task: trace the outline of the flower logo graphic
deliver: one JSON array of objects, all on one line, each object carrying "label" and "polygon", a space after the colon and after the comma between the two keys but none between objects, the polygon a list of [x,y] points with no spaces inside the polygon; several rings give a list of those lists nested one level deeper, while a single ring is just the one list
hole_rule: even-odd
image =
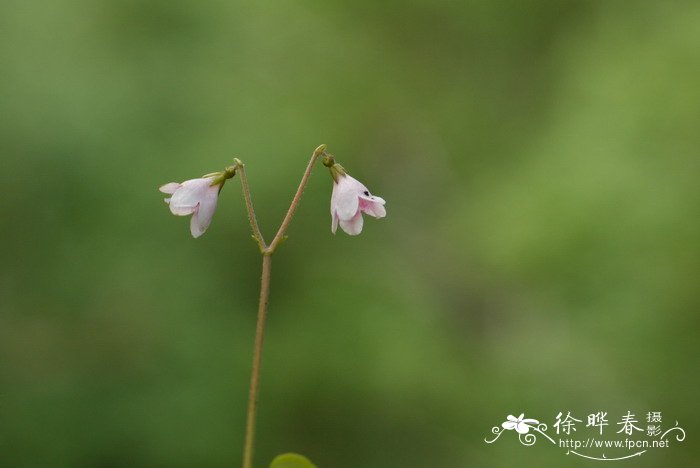
[{"label": "flower logo graphic", "polygon": [[527,434],[532,424],[536,425],[539,424],[539,421],[534,419],[524,419],[524,413],[521,413],[517,418],[512,415],[507,415],[507,421],[502,423],[502,427],[507,430],[511,430],[515,429],[519,434]]},{"label": "flower logo graphic", "polygon": [[[514,430],[518,434],[517,438],[522,445],[529,447],[535,445],[540,435],[554,446],[567,448],[566,454],[591,460],[608,461],[623,460],[641,456],[649,450],[658,447],[668,447],[667,435],[673,431],[676,441],[681,442],[686,438],[685,430],[679,426],[677,420],[675,426],[662,433],[658,431],[647,433],[648,437],[659,438],[651,440],[646,439],[600,440],[595,438],[579,439],[569,438],[574,432],[561,431],[564,438],[560,438],[559,424],[562,413],[560,411],[555,424],[557,441],[547,434],[547,424],[541,423],[535,419],[527,419],[523,412],[517,417],[509,414],[504,422],[491,428],[492,439],[484,438],[484,443],[493,444],[505,432]],[[604,453],[594,453],[602,449],[626,449],[620,456],[608,456]],[[628,411],[628,415],[623,417],[621,424],[625,423],[632,412]],[[572,417],[570,412],[567,412],[568,416],[578,422],[583,421]],[[633,453],[629,453],[636,448],[643,448]],[[598,413],[593,413],[588,416],[594,416]],[[618,455],[619,450],[613,454]],[[584,452],[578,452],[580,448]],[[586,427],[593,425],[589,423]],[[652,415],[646,418],[651,419]],[[656,414],[650,412],[649,415]]]}]

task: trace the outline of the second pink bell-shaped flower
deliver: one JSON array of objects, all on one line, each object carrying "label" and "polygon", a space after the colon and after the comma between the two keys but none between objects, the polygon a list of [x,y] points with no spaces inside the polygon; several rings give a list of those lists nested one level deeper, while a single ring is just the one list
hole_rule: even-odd
[{"label": "second pink bell-shaped flower", "polygon": [[201,236],[208,229],[217,206],[219,193],[226,179],[232,177],[235,171],[232,167],[223,172],[216,173],[199,178],[185,181],[181,183],[172,182],[164,185],[159,188],[161,192],[172,195],[164,201],[169,204],[170,210],[173,214],[180,216],[192,215],[190,226],[192,236],[196,238]]},{"label": "second pink bell-shaped flower", "polygon": [[363,212],[376,218],[386,217],[385,200],[380,197],[372,195],[363,184],[345,173],[341,166],[339,170],[333,173],[333,168],[331,169],[334,179],[331,200],[332,232],[336,232],[338,225],[349,235],[357,235],[361,233],[363,226]]}]

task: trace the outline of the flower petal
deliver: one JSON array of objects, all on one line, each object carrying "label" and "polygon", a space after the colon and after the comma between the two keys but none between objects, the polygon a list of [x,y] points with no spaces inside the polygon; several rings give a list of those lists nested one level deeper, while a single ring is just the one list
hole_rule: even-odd
[{"label": "flower petal", "polygon": [[216,192],[207,194],[207,197],[202,200],[193,214],[190,225],[192,235],[196,238],[202,235],[210,225],[217,206],[218,198],[218,190],[215,186]]},{"label": "flower petal", "polygon": [[374,202],[379,203],[383,205],[386,203],[384,199],[378,196],[372,195],[365,195],[364,192],[359,195],[360,198],[368,201],[369,202]]},{"label": "flower petal", "polygon": [[386,210],[382,203],[377,202],[369,201],[364,197],[360,197],[360,210],[376,218],[382,218],[386,216]]},{"label": "flower petal", "polygon": [[353,218],[349,220],[344,220],[341,218],[339,219],[339,223],[341,227],[347,234],[352,235],[356,235],[360,234],[362,230],[363,224],[362,212],[358,210]]},{"label": "flower petal", "polygon": [[518,420],[515,416],[511,415],[508,415],[507,418],[508,422],[509,421],[517,422]]},{"label": "flower petal", "polygon": [[507,430],[511,430],[515,428],[516,427],[516,423],[511,421],[507,421],[503,423],[502,422],[502,427]]},{"label": "flower petal", "polygon": [[355,179],[348,175],[340,176],[338,182],[333,184],[333,188],[331,200],[331,212],[336,212],[340,220],[349,220],[353,218],[358,211],[359,203],[359,195],[368,190],[365,186]]},{"label": "flower petal", "polygon": [[181,216],[186,216],[192,214],[196,209],[198,205],[179,205],[173,203],[171,198],[169,202],[170,210],[174,215]]},{"label": "flower petal", "polygon": [[333,213],[335,214],[332,214],[332,233],[335,234],[337,230],[339,220],[337,214]]},{"label": "flower petal", "polygon": [[201,201],[201,199],[205,197],[212,181],[211,178],[201,178],[199,179],[194,179],[183,182],[180,187],[172,195],[172,203],[185,206],[194,206]]},{"label": "flower petal", "polygon": [[167,194],[172,194],[179,188],[180,188],[181,184],[175,182],[171,182],[160,187],[159,188],[160,191]]},{"label": "flower petal", "polygon": [[190,228],[192,236],[196,238],[200,237],[205,231],[200,229],[199,214],[199,204],[195,209],[192,215],[190,223]]},{"label": "flower petal", "polygon": [[194,212],[198,204],[207,197],[212,188],[218,190],[218,187],[211,187],[212,178],[201,178],[184,181],[180,186],[172,195],[170,202],[170,209],[173,214],[182,216],[190,214]]}]

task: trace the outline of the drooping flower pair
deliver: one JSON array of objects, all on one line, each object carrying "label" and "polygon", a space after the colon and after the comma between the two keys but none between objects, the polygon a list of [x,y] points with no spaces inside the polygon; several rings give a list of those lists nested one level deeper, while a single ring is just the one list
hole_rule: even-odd
[{"label": "drooping flower pair", "polygon": [[[243,467],[251,468],[253,464],[253,451],[255,435],[255,424],[258,395],[258,385],[267,306],[270,290],[270,272],[271,258],[277,248],[286,238],[286,231],[293,217],[315,164],[321,156],[325,166],[329,168],[333,181],[331,200],[332,233],[336,232],[338,225],[349,235],[358,235],[363,229],[363,213],[378,218],[386,217],[385,202],[382,198],[371,195],[367,187],[349,175],[345,171],[326,150],[326,145],[320,145],[314,151],[287,212],[272,240],[268,244],[260,230],[252,203],[246,168],[240,160],[234,158],[235,164],[221,172],[205,175],[200,178],[188,180],[181,183],[172,182],[159,187],[160,191],[169,195],[165,200],[173,214],[180,216],[191,216],[190,227],[192,235],[196,238],[204,234],[210,225],[218,203],[218,196],[226,181],[238,173],[240,179],[252,236],[259,246],[262,260],[260,295],[247,415],[243,456]],[[293,462],[312,466],[305,458],[298,456],[286,456],[273,460],[273,465]]]},{"label": "drooping flower pair", "polygon": [[[332,155],[326,155],[323,162],[330,170],[333,181],[330,209],[332,220],[331,229],[334,235],[339,225],[349,235],[357,235],[361,233],[363,226],[362,212],[379,219],[386,216],[385,200],[370,193],[366,186],[346,173],[343,167],[336,163]],[[235,176],[236,166],[231,166],[220,172],[206,175],[201,178],[188,180],[181,183],[172,182],[159,187],[160,191],[171,196],[165,199],[174,215],[183,216],[192,215],[190,226],[192,236],[196,238],[202,235],[210,225],[217,206],[218,196],[226,180]]]}]

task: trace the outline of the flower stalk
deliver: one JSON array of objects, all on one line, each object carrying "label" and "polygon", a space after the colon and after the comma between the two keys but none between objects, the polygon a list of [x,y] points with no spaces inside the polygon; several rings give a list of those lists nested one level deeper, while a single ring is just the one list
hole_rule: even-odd
[{"label": "flower stalk", "polygon": [[274,253],[274,252],[281,242],[283,242],[286,231],[291,221],[296,210],[315,163],[318,158],[322,155],[325,155],[326,145],[324,143],[315,149],[303,175],[296,193],[284,218],[273,240],[270,244],[269,249],[270,253]]},{"label": "flower stalk", "polygon": [[241,184],[244,197],[250,225],[253,233],[252,236],[254,240],[258,243],[260,251],[264,254],[267,248],[264,238],[259,228],[255,214],[254,208],[252,202],[247,175],[244,164],[237,158],[235,158],[235,167],[240,175]]}]

